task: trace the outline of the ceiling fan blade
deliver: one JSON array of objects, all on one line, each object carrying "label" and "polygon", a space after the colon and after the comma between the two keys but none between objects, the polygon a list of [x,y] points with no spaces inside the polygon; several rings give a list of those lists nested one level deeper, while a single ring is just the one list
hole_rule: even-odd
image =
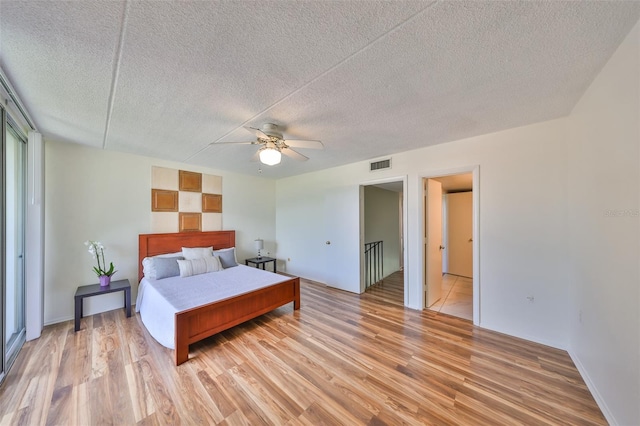
[{"label": "ceiling fan blade", "polygon": [[243,128],[245,129],[253,134],[257,137],[263,139],[269,139],[269,136],[259,129],[246,126]]},{"label": "ceiling fan blade", "polygon": [[299,148],[318,149],[324,149],[324,146],[322,142],[318,140],[298,140],[288,139],[284,141],[287,146]]},{"label": "ceiling fan blade", "polygon": [[252,144],[256,144],[259,142],[253,141],[244,141],[240,142],[230,141],[223,141],[219,142],[213,142],[209,144],[212,145],[231,144],[245,144],[249,145]]},{"label": "ceiling fan blade", "polygon": [[281,153],[295,160],[300,161],[307,161],[309,158],[305,156],[290,148],[282,148]]}]

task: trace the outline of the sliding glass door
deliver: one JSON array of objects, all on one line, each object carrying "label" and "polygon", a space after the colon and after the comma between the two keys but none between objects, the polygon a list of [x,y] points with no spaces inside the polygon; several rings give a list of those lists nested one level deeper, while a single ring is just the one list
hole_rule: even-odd
[{"label": "sliding glass door", "polygon": [[24,241],[25,194],[26,139],[17,133],[9,123],[7,127],[5,150],[5,260],[6,315],[5,319],[6,341],[6,359],[11,363],[25,339],[25,318]]},{"label": "sliding glass door", "polygon": [[1,377],[14,361],[25,340],[25,268],[24,264],[25,220],[26,166],[26,138],[3,112],[2,125],[3,129],[2,162],[3,191],[1,216],[2,220],[1,234],[2,248],[2,316],[3,352]]}]

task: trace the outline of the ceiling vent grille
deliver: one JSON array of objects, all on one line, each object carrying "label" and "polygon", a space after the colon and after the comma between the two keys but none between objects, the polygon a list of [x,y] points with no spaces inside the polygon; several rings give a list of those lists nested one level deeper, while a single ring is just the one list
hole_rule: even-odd
[{"label": "ceiling vent grille", "polygon": [[391,168],[391,159],[384,159],[386,160],[381,160],[373,162],[370,163],[370,171],[377,171]]}]

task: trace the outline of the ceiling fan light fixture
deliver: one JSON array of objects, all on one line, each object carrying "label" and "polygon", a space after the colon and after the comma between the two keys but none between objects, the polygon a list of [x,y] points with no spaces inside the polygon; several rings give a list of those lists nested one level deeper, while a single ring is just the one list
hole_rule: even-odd
[{"label": "ceiling fan light fixture", "polygon": [[279,164],[281,161],[281,154],[279,150],[272,148],[268,147],[260,150],[259,156],[261,163],[271,166]]}]

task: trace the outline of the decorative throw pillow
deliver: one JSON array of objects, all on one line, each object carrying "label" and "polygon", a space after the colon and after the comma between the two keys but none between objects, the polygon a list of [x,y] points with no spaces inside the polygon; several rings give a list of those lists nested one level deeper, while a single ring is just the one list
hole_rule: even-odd
[{"label": "decorative throw pillow", "polygon": [[189,260],[212,256],[213,247],[208,247],[190,248],[182,247],[182,255],[185,260]]},{"label": "decorative throw pillow", "polygon": [[170,277],[178,276],[180,275],[180,271],[178,263],[178,260],[182,260],[184,259],[181,255],[180,257],[162,258],[157,258],[153,259],[154,267],[155,265],[156,279],[158,280]]},{"label": "decorative throw pillow", "polygon": [[175,253],[171,253],[153,256],[151,257],[145,257],[142,262],[143,268],[143,272],[144,276],[153,279],[157,279],[157,274],[156,272],[154,260],[160,258],[182,257],[182,252],[177,252]]},{"label": "decorative throw pillow", "polygon": [[178,266],[179,264],[180,277],[187,277],[212,272],[216,272],[222,269],[218,258],[211,256],[197,259],[183,260],[177,260]]},{"label": "decorative throw pillow", "polygon": [[221,264],[224,269],[237,266],[238,265],[235,254],[235,249],[233,246],[232,248],[216,250],[213,251],[213,255],[219,258]]}]

